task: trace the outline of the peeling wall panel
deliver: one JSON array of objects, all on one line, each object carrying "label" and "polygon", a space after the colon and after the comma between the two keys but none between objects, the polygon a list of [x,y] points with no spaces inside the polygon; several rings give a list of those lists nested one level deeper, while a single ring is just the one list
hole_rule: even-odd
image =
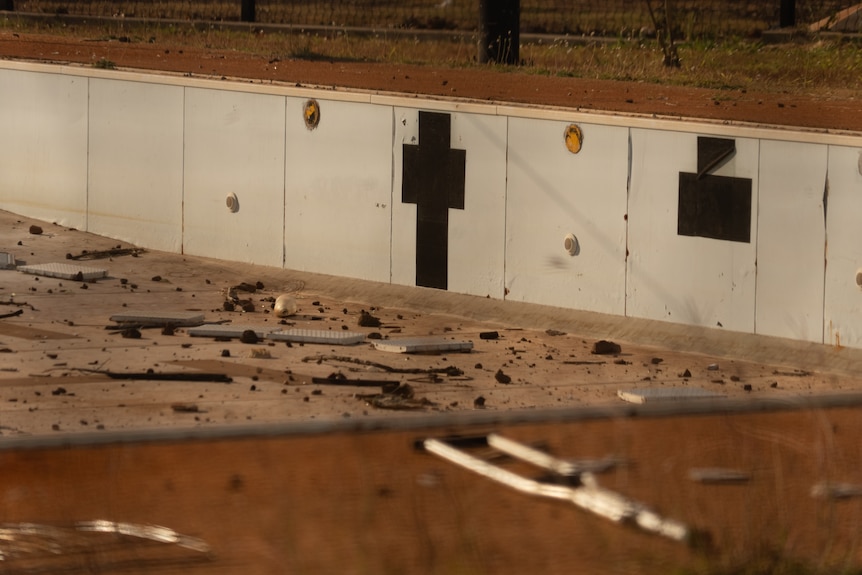
[{"label": "peeling wall panel", "polygon": [[862,227],[859,220],[862,215],[862,148],[831,146],[828,151],[828,176],[829,184],[827,208],[827,265],[826,270],[824,327],[825,343],[838,346],[862,347],[862,246]]},{"label": "peeling wall panel", "polygon": [[100,79],[90,79],[89,115],[90,121],[89,153],[88,230],[145,247],[178,253],[182,248],[183,162],[183,88]]},{"label": "peeling wall panel", "polygon": [[392,107],[319,100],[319,123],[310,130],[304,120],[305,99],[287,98],[287,137],[285,163],[285,219],[284,242],[286,268],[385,282],[390,280],[390,236],[392,193]]},{"label": "peeling wall panel", "polygon": [[[704,142],[708,137],[692,134],[650,130],[632,129],[632,170],[629,203],[629,217],[627,297],[627,313],[631,316],[752,333],[754,329],[755,303],[757,222],[755,208],[757,204],[759,143],[754,139],[732,138],[735,152],[699,178],[698,156],[703,154]],[[750,191],[752,211],[750,215],[749,242],[680,233],[680,204],[685,202],[686,186],[708,182],[708,176],[744,183]]]},{"label": "peeling wall panel", "polygon": [[0,208],[24,215],[80,229],[86,229],[87,157],[87,137],[88,121],[87,112],[88,78],[36,72],[4,70],[0,72],[0,175]]},{"label": "peeling wall panel", "polygon": [[[506,275],[507,299],[621,315],[625,314],[626,226],[628,155],[628,128],[584,124],[579,126],[583,136],[583,145],[576,155],[567,149],[564,138],[569,123],[510,118],[509,127],[506,256]],[[566,249],[565,240],[570,233],[578,243],[570,251]]]},{"label": "peeling wall panel", "polygon": [[[186,253],[257,264],[281,267],[283,263],[285,112],[285,98],[277,96],[191,88],[187,88],[185,104],[184,233],[183,247]],[[228,194],[235,194],[238,208],[235,212],[226,207]]]},{"label": "peeling wall panel", "polygon": [[[506,154],[506,118],[479,114],[422,112],[410,109],[395,108],[395,125],[393,177],[392,283],[443,288],[454,292],[503,298],[505,231]],[[432,215],[422,216],[423,206],[445,206],[447,210],[431,208]],[[436,149],[433,144],[435,137],[444,139]],[[427,285],[421,278],[437,281],[437,285]],[[410,149],[405,167],[404,145]],[[405,186],[405,168],[409,173]],[[419,192],[413,187],[425,187]]]},{"label": "peeling wall panel", "polygon": [[813,342],[823,342],[823,323],[825,220],[823,201],[827,166],[827,146],[765,140],[761,144],[757,290],[756,313],[756,333]]}]

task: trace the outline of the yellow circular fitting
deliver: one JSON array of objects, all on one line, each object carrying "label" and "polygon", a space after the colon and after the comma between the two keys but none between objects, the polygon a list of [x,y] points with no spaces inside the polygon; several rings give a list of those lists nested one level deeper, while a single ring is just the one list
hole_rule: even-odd
[{"label": "yellow circular fitting", "polygon": [[581,150],[583,139],[583,135],[579,127],[574,124],[570,124],[565,131],[565,143],[567,148],[571,153],[576,154]]},{"label": "yellow circular fitting", "polygon": [[309,130],[313,130],[318,126],[320,119],[320,108],[318,102],[313,99],[308,99],[303,106],[303,117],[305,125]]}]

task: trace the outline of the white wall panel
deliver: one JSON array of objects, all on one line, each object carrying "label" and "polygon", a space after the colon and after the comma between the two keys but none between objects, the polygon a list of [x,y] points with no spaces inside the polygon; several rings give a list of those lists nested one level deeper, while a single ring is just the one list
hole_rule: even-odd
[{"label": "white wall panel", "polygon": [[[283,261],[285,98],[277,96],[191,88],[187,88],[185,104],[184,251],[191,254],[280,267]],[[226,208],[226,197],[232,193],[237,196],[239,209],[234,213]]]},{"label": "white wall panel", "polygon": [[862,228],[860,221],[862,210],[862,149],[836,146],[830,146],[828,150],[828,174],[829,188],[827,206],[827,252],[824,322],[825,343],[855,347],[862,347],[862,284],[862,276],[856,277],[862,270]]},{"label": "white wall panel", "polygon": [[90,79],[89,114],[90,122],[89,157],[88,230],[100,234],[159,250],[179,252],[182,247],[183,87],[99,79]]},{"label": "white wall panel", "polygon": [[[450,149],[465,150],[464,192],[464,209],[456,208],[448,210],[448,290],[462,293],[503,298],[504,292],[505,211],[507,118],[465,113],[436,112],[450,118]],[[403,202],[403,144],[420,145],[423,140],[419,124],[419,111],[414,109],[395,108],[392,226],[392,282],[416,286],[417,205]]]},{"label": "white wall panel", "polygon": [[[511,118],[509,124],[506,261],[507,299],[621,315],[625,314],[626,226],[628,167],[628,128],[580,124],[585,141],[579,153],[574,154],[565,147],[564,135],[569,123]],[[577,250],[573,256],[563,246],[568,233],[577,238]]]},{"label": "white wall panel", "polygon": [[719,176],[751,180],[750,242],[744,242],[683,235],[678,234],[680,172],[696,173],[699,143],[697,134],[632,129],[632,166],[628,216],[629,232],[628,241],[627,314],[631,316],[746,332],[754,332],[756,267],[756,212],[758,188],[758,140],[735,138],[736,153],[711,174]]},{"label": "white wall panel", "polygon": [[392,193],[392,107],[319,100],[320,122],[312,131],[306,127],[303,113],[304,99],[287,98],[287,133],[285,175],[285,229],[284,233],[285,267],[295,269],[384,282],[390,282],[390,237]]},{"label": "white wall panel", "polygon": [[393,109],[394,125],[394,132],[392,156],[393,160],[392,216],[391,257],[391,283],[406,285],[416,285],[416,250],[417,206],[412,203],[403,203],[402,198],[403,176],[402,170],[403,162],[403,144],[417,145],[419,141],[418,109],[397,108]]},{"label": "white wall panel", "polygon": [[756,328],[756,333],[802,340],[819,342],[823,340],[823,318],[825,235],[825,218],[823,202],[827,164],[827,147],[822,145],[763,140],[761,145]]},{"label": "white wall panel", "polygon": [[0,208],[24,215],[81,229],[86,229],[87,143],[87,78],[37,72],[2,70],[0,74],[0,185]]}]

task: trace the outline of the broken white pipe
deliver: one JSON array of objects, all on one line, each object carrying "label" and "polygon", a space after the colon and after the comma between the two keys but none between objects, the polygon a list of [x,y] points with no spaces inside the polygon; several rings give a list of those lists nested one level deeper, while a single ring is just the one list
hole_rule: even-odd
[{"label": "broken white pipe", "polygon": [[577,487],[547,484],[526,478],[477,458],[436,439],[426,439],[423,443],[426,450],[465,468],[523,493],[570,501],[578,507],[618,523],[631,521],[642,529],[682,542],[687,541],[690,535],[689,528],[680,522],[662,517],[641,504],[631,500],[622,495],[599,486],[591,473],[581,473],[582,485]]},{"label": "broken white pipe", "polygon": [[497,434],[488,434],[487,441],[490,446],[504,453],[560,475],[567,476],[575,476],[586,472],[599,473],[609,470],[617,465],[618,460],[612,456],[597,460],[569,460],[557,458],[547,453],[518,442],[508,439]]},{"label": "broken white pipe", "polygon": [[204,553],[209,552],[209,545],[201,539],[181,534],[170,528],[156,525],[146,525],[102,520],[76,522],[75,526],[78,531],[113,533],[141,538],[163,543],[174,544],[192,550]]}]

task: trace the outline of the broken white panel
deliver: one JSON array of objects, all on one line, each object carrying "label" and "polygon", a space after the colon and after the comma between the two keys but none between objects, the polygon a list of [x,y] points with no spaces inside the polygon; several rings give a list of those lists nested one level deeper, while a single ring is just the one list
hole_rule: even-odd
[{"label": "broken white panel", "polygon": [[825,481],[816,484],[812,487],[810,493],[813,498],[824,499],[844,499],[862,496],[862,485],[850,483]]},{"label": "broken white panel", "polygon": [[272,328],[263,328],[259,326],[249,325],[221,324],[212,324],[189,328],[187,332],[190,336],[199,337],[215,337],[240,338],[245,331],[254,331],[256,335],[259,339],[264,339],[272,330]]},{"label": "broken white panel", "polygon": [[307,329],[289,329],[287,330],[280,330],[271,332],[266,335],[267,339],[278,341],[283,341],[301,343],[310,343],[336,345],[354,345],[365,341],[366,337],[364,333],[345,331],[311,330]]},{"label": "broken white panel", "polygon": [[285,268],[383,282],[390,282],[390,259],[389,254],[392,193],[392,107],[362,103],[317,100],[320,118],[314,130],[306,127],[304,109],[307,99],[287,98],[286,113],[284,264]]},{"label": "broken white panel", "polygon": [[130,311],[110,316],[110,320],[117,323],[132,323],[137,325],[158,326],[197,326],[202,324],[205,318],[204,314],[196,312],[180,311],[175,312],[167,311],[152,312],[144,311]]},{"label": "broken white panel", "polygon": [[697,173],[698,135],[658,130],[631,129],[632,164],[628,214],[627,316],[637,317],[752,333],[754,328],[758,230],[757,226],[759,141],[734,137],[736,152],[710,174],[751,180],[751,218],[749,243],[678,234],[681,172]]},{"label": "broken white panel", "polygon": [[14,269],[16,266],[16,260],[13,254],[5,252],[0,252],[0,269]]},{"label": "broken white panel", "polygon": [[508,140],[508,173],[506,233],[506,299],[620,315],[625,315],[626,227],[628,171],[628,128],[580,124],[584,144],[576,155],[567,149],[564,136],[569,123],[510,117]]},{"label": "broken white panel", "polygon": [[826,226],[827,240],[824,315],[824,325],[825,343],[837,346],[862,347],[862,256],[862,228],[859,224],[859,216],[862,212],[862,149],[836,146],[830,146],[828,150],[828,193],[826,207]]},{"label": "broken white panel", "polygon": [[88,231],[154,249],[179,253],[182,246],[183,179],[183,87],[102,79],[90,79],[89,113],[90,123],[88,176],[89,180],[88,205]]},{"label": "broken white panel", "polygon": [[762,140],[761,148],[757,265],[756,333],[805,341],[822,342],[824,326],[824,262],[826,245],[824,199],[827,168],[827,145]]},{"label": "broken white panel", "polygon": [[725,397],[723,394],[700,388],[682,387],[679,388],[667,387],[661,388],[651,388],[624,390],[618,390],[617,396],[621,399],[631,403],[640,404],[673,401],[680,401],[721,398]]},{"label": "broken white panel", "polygon": [[22,215],[79,229],[86,229],[87,193],[87,114],[88,80],[83,77],[5,69],[0,71],[0,135],[0,208]]},{"label": "broken white panel", "polygon": [[425,337],[404,338],[385,340],[379,340],[372,342],[376,350],[398,353],[422,353],[452,351],[467,351],[472,350],[474,344],[470,341],[449,340],[441,337],[433,336]]},{"label": "broken white panel", "polygon": [[269,95],[194,88],[185,88],[184,201],[184,253],[242,262],[279,267],[283,265],[285,102],[283,97]]},{"label": "broken white panel", "polygon": [[18,266],[17,270],[24,273],[48,277],[80,281],[88,281],[107,277],[108,272],[104,269],[65,263],[48,263],[41,264]]},{"label": "broken white panel", "polygon": [[[447,286],[448,291],[502,299],[504,295],[506,158],[507,121],[506,117],[456,112],[434,112],[450,117],[449,149],[465,151],[464,209],[453,208],[448,210],[448,217]],[[403,201],[403,145],[420,145],[419,109],[394,108],[395,130],[393,153],[392,226],[392,283],[417,286],[417,204]]]}]

